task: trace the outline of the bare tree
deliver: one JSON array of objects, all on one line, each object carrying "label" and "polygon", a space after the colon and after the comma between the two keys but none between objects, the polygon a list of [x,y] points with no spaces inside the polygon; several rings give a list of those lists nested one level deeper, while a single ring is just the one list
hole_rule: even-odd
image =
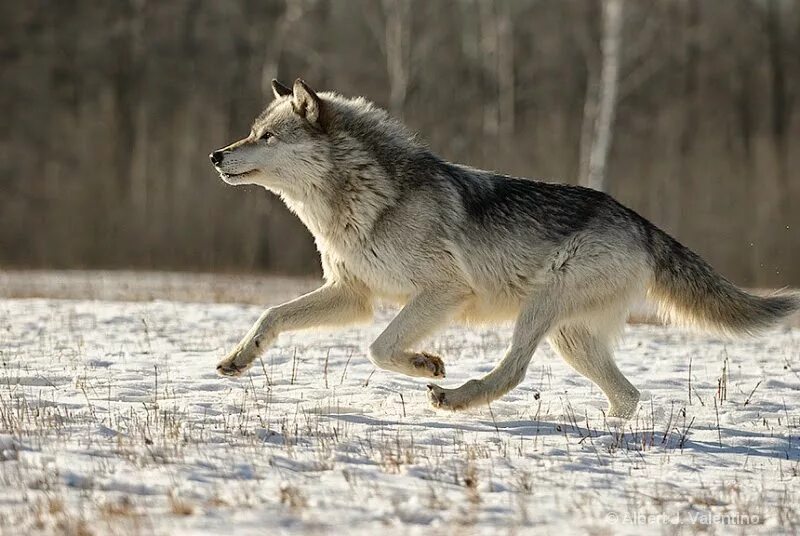
[{"label": "bare tree", "polygon": [[506,138],[514,132],[515,98],[514,88],[515,82],[514,70],[513,27],[509,2],[493,0],[478,0],[480,18],[480,44],[483,76],[486,82],[487,92],[494,97],[484,102],[483,127],[484,135],[493,137],[501,134]]},{"label": "bare tree", "polygon": [[382,0],[378,10],[368,8],[365,13],[369,27],[377,42],[384,59],[389,86],[389,110],[394,114],[400,117],[404,116],[406,102],[411,81],[411,57],[412,51],[411,28],[411,0]]},{"label": "bare tree", "polygon": [[264,59],[261,70],[261,92],[264,99],[270,98],[272,94],[271,80],[278,76],[278,70],[284,49],[288,41],[287,37],[292,28],[303,16],[312,0],[284,0],[284,7],[283,11],[276,21],[268,47],[264,52]]},{"label": "bare tree", "polygon": [[624,5],[624,0],[603,0],[602,15],[601,66],[597,91],[587,91],[587,98],[597,99],[597,105],[584,108],[593,116],[593,127],[591,131],[591,141],[588,145],[588,157],[581,156],[587,163],[586,175],[583,179],[586,185],[592,188],[603,191],[607,189],[606,175],[608,158],[613,138],[613,130],[617,104],[620,73]]},{"label": "bare tree", "polygon": [[411,5],[409,0],[383,0],[383,9],[386,17],[385,28],[385,50],[387,70],[390,84],[390,93],[389,98],[390,110],[402,117],[404,114],[410,79],[411,31]]},{"label": "bare tree", "polygon": [[500,119],[500,134],[507,138],[514,134],[515,126],[515,87],[516,83],[515,72],[514,33],[512,10],[513,3],[501,2],[496,12],[496,19],[498,39],[497,73],[498,87],[498,104]]}]

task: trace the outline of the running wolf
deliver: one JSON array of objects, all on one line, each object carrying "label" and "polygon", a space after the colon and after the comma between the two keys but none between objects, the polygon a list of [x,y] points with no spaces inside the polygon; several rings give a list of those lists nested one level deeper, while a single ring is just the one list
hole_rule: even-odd
[{"label": "running wolf", "polygon": [[315,291],[267,310],[217,368],[224,376],[239,376],[282,332],[369,320],[376,297],[404,304],[402,309],[369,348],[369,358],[376,367],[412,376],[444,379],[446,365],[441,357],[417,348],[418,343],[450,321],[480,322],[516,319],[512,339],[504,357],[488,374],[452,389],[429,383],[428,397],[435,408],[459,410],[493,401],[519,384],[540,341],[545,337],[570,366],[598,385],[609,401],[609,416],[629,418],[637,407],[640,394],[616,366],[611,349],[633,303],[643,297],[656,301],[666,318],[727,334],[756,333],[800,308],[800,295],[789,293],[758,297],[745,293],[715,272],[704,260],[633,211],[601,192],[581,187],[509,177],[444,161],[415,139],[403,125],[363,98],[346,98],[332,92],[316,92],[300,79],[289,88],[273,80],[274,99],[255,121],[247,137],[209,155],[222,180],[232,185],[257,184],[277,194],[313,233],[321,258],[325,284]]}]

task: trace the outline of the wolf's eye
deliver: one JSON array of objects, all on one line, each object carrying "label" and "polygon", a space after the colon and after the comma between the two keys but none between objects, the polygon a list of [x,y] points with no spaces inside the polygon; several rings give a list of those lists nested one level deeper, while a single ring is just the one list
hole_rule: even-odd
[{"label": "wolf's eye", "polygon": [[268,141],[269,139],[273,137],[273,135],[271,132],[267,131],[266,131],[261,135],[260,139],[264,141]]}]

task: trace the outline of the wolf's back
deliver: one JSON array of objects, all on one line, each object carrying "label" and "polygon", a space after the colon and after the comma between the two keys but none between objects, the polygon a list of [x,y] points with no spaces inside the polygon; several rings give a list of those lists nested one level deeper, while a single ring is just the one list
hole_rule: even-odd
[{"label": "wolf's back", "polygon": [[698,255],[659,229],[651,226],[652,250],[654,274],[648,290],[648,296],[656,301],[662,314],[669,320],[729,335],[757,333],[772,326],[800,309],[800,295],[792,292],[785,292],[766,297],[755,296],[745,292],[717,273]]}]

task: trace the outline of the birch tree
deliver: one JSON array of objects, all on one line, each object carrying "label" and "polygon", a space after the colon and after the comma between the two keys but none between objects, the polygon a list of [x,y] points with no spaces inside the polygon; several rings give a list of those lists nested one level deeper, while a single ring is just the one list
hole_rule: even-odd
[{"label": "birch tree", "polygon": [[582,144],[582,150],[588,150],[588,155],[582,155],[581,160],[586,162],[586,176],[581,178],[587,186],[602,191],[607,190],[607,164],[613,138],[613,132],[618,96],[621,56],[624,7],[624,0],[603,0],[602,13],[601,66],[596,93],[590,87],[586,98],[597,99],[597,106],[588,105],[585,109],[592,119],[590,144]]},{"label": "birch tree", "polygon": [[368,26],[373,35],[384,58],[389,87],[389,110],[398,117],[403,117],[412,76],[411,71],[412,67],[411,54],[412,50],[411,33],[411,0],[382,0],[378,5],[378,9],[368,9],[364,14],[367,20]]},{"label": "birch tree", "polygon": [[261,91],[264,99],[270,99],[272,95],[271,81],[278,76],[279,64],[289,37],[289,33],[294,26],[303,16],[308,9],[310,2],[306,0],[285,0],[284,11],[276,20],[268,48],[265,52],[261,72]]},{"label": "birch tree", "polygon": [[515,78],[514,73],[513,26],[509,5],[506,1],[490,0],[479,0],[480,44],[483,73],[490,91],[494,99],[488,99],[484,105],[483,131],[485,136],[494,136],[501,135],[506,138],[514,133]]}]

